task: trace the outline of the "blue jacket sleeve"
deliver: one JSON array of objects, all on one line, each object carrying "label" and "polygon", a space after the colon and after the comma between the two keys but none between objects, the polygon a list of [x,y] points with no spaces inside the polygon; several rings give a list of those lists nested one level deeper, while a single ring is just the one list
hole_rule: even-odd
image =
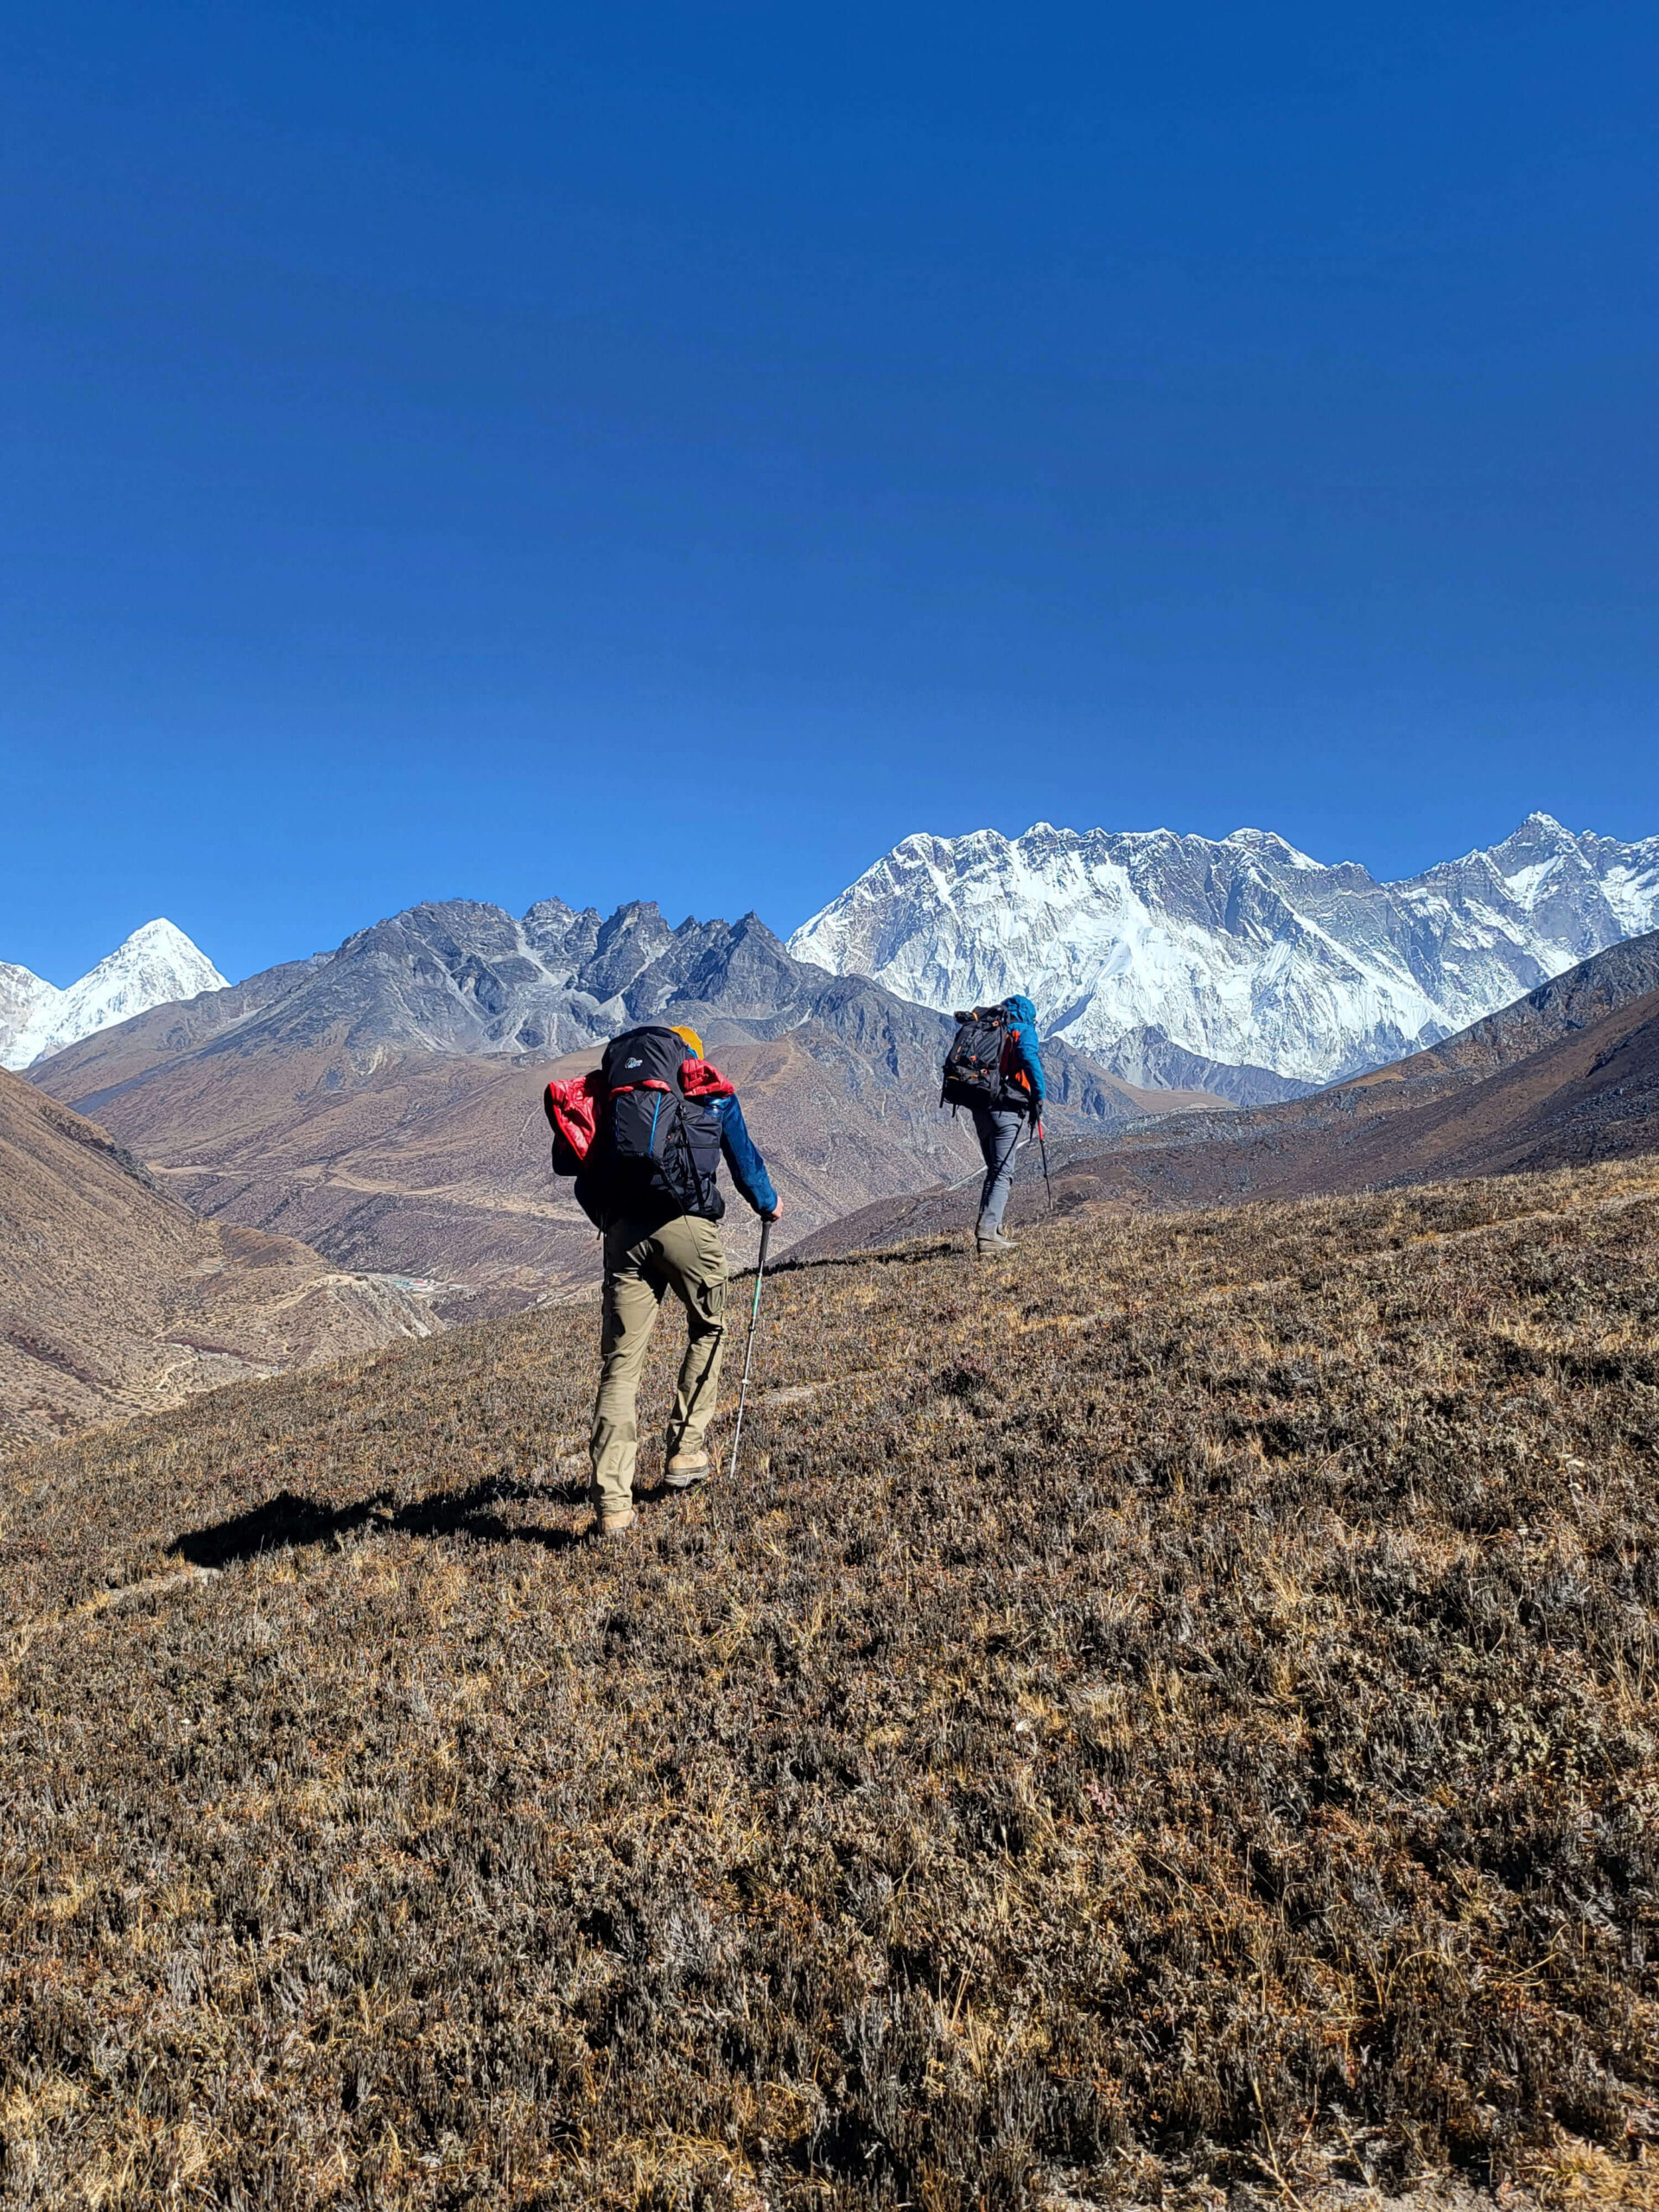
[{"label": "blue jacket sleeve", "polygon": [[738,1099],[733,1095],[714,1102],[721,1126],[722,1153],[730,1174],[742,1197],[759,1213],[771,1213],[777,1205],[777,1196],[763,1160],[749,1135]]},{"label": "blue jacket sleeve", "polygon": [[1046,1099],[1046,1084],[1040,1056],[1039,1045],[1034,1024],[1020,1020],[1010,1026],[1016,1064],[1025,1074],[1030,1085],[1033,1107],[1040,1107]]}]

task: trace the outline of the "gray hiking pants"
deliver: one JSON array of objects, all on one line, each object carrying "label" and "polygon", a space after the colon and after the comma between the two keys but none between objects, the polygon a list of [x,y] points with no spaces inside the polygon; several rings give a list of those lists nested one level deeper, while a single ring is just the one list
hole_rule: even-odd
[{"label": "gray hiking pants", "polygon": [[971,1109],[976,1131],[986,1166],[976,1232],[982,1237],[1000,1232],[1013,1180],[1017,1144],[1026,1116],[1022,1110],[996,1109],[976,1105]]}]

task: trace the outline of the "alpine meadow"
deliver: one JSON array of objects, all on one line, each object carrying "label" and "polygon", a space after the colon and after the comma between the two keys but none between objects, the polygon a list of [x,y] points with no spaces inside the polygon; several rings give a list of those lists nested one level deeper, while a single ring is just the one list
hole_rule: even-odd
[{"label": "alpine meadow", "polygon": [[[251,1386],[15,1458],[7,1467],[3,2118],[8,2202],[693,2207],[1298,2203],[1451,2202],[1432,2177],[1463,2176],[1515,2203],[1654,2205],[1659,1926],[1659,1172],[1653,1160],[1362,1198],[1139,1217],[1072,1213],[991,1271],[933,1242],[783,1272],[762,1309],[748,1466],[735,1489],[645,1498],[638,1541],[599,1556],[582,1534],[593,1309],[556,1306]],[[660,1346],[646,1400],[660,1414],[670,1382]]]}]

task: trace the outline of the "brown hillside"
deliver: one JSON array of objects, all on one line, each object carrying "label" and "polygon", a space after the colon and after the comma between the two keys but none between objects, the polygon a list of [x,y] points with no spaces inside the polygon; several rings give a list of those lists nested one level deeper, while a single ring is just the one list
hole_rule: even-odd
[{"label": "brown hillside", "polygon": [[424,1306],[391,1286],[341,1274],[292,1239],[200,1221],[165,1192],[97,1125],[52,1102],[12,1075],[0,1071],[0,1448],[119,1413],[147,1409],[228,1379],[337,1357],[429,1328]]},{"label": "brown hillside", "polygon": [[[25,2203],[779,2208],[1382,2205],[1381,2188],[1448,2172],[1511,2206],[1654,2206],[1659,2031],[1659,1166],[1636,1164],[1369,1198],[1127,1220],[1086,1211],[1036,1231],[1015,1265],[980,1269],[926,1249],[785,1273],[765,1294],[751,1458],[733,1485],[649,1500],[631,1541],[586,1542],[579,1489],[595,1317],[569,1306],[446,1333],[335,1370],[222,1390],[163,1416],[22,1455],[0,1478],[9,1661],[0,1682],[6,1880],[0,1889],[0,2113],[7,2199]],[[648,1383],[646,1434],[667,1406],[669,1331]]]}]

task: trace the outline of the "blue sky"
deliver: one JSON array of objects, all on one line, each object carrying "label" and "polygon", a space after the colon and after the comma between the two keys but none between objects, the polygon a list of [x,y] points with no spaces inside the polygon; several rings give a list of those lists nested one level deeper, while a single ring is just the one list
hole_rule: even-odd
[{"label": "blue sky", "polygon": [[1247,821],[1393,874],[1503,835],[1535,805],[1618,836],[1659,832],[1656,178],[1650,138],[1659,31],[1650,8],[1561,4],[1092,8],[397,5],[53,2],[0,11],[0,953],[65,982],[152,913],[169,914],[233,975],[320,946],[419,897],[658,899],[671,918],[755,909],[786,930],[906,831],[1058,823],[1222,832]]}]

